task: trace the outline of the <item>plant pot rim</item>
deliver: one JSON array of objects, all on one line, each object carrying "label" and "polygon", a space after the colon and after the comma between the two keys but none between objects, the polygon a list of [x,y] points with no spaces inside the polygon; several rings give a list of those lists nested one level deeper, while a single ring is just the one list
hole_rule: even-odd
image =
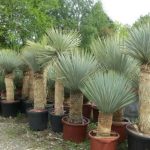
[{"label": "plant pot rim", "polygon": [[95,109],[99,111],[99,110],[96,105],[91,105],[92,108]]},{"label": "plant pot rim", "polygon": [[136,130],[133,125],[134,124],[130,124],[126,126],[127,131],[134,136],[136,136],[142,139],[145,139],[150,140],[150,135],[145,134],[141,132],[136,131]]},{"label": "plant pot rim", "polygon": [[46,112],[48,110],[44,109],[34,109],[36,108],[28,110],[28,112],[35,112],[39,113],[42,112]]},{"label": "plant pot rim", "polygon": [[81,124],[77,124],[68,122],[67,120],[68,116],[64,116],[62,119],[62,123],[65,124],[73,126],[85,126],[89,124],[90,122],[91,121],[87,118],[83,116],[83,123]]},{"label": "plant pot rim", "polygon": [[55,112],[54,107],[53,110],[50,112],[49,113],[50,115],[57,116],[64,116],[66,114],[56,115]]},{"label": "plant pot rim", "polygon": [[113,121],[113,124],[117,126],[118,124],[118,126],[122,125],[126,125],[131,124],[130,120],[127,118],[123,117],[122,120],[123,121]]},{"label": "plant pot rim", "polygon": [[21,101],[16,100],[12,101],[2,100],[1,103],[6,103],[7,105],[7,103],[11,104],[12,103],[19,103]]},{"label": "plant pot rim", "polygon": [[104,143],[107,143],[112,142],[119,139],[120,136],[119,133],[113,132],[110,133],[112,134],[108,137],[97,137],[96,135],[92,135],[92,133],[96,134],[93,132],[97,130],[92,130],[88,132],[89,137],[92,139],[94,139],[100,141]]}]

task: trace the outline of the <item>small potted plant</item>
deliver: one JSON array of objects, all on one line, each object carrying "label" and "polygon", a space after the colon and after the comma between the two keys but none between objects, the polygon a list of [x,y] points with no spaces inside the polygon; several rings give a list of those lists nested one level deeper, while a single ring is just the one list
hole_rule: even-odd
[{"label": "small potted plant", "polygon": [[[124,48],[123,43],[123,39],[118,36],[112,36],[105,39],[102,39],[98,38],[97,40],[93,40],[92,44],[91,45],[91,49],[95,56],[99,64],[100,69],[106,72],[110,70],[114,71],[124,76],[133,83],[133,89],[137,89],[137,85],[139,84],[134,84],[137,76],[137,70],[140,70],[137,68],[139,68],[136,61],[131,58],[123,53]],[[119,141],[120,142],[124,142],[124,141],[126,138],[126,125],[130,123],[129,119],[125,118],[124,117],[123,113],[123,109],[120,109],[113,114],[113,119],[112,130],[119,133],[120,134]],[[135,92],[134,90],[131,91]]]},{"label": "small potted plant", "polygon": [[117,142],[119,135],[120,134],[111,132],[112,121],[113,117],[113,113],[136,100],[136,94],[132,92],[132,88],[131,84],[127,79],[120,75],[110,71],[106,73],[101,72],[97,72],[92,75],[91,75],[83,80],[80,88],[83,93],[96,104],[97,108],[99,109],[99,113],[97,130],[90,131],[89,134],[90,138],[91,150],[99,150],[97,149],[106,150],[116,150]]},{"label": "small potted plant", "polygon": [[43,44],[42,46],[42,43],[37,43],[29,41],[28,41],[27,45],[22,52],[22,58],[23,58],[25,62],[33,72],[33,84],[34,102],[34,108],[29,110],[28,109],[27,115],[28,113],[29,124],[31,129],[34,130],[43,130],[47,128],[48,122],[48,112],[45,108],[46,102],[46,91],[44,83],[43,69],[44,69],[37,60],[37,55],[39,51],[45,48]]},{"label": "small potted plant", "polygon": [[13,83],[14,76],[13,72],[22,64],[22,62],[16,51],[10,50],[1,50],[0,53],[0,64],[1,68],[4,72],[5,79],[6,95],[6,100],[5,100],[1,102],[2,114],[4,117],[8,117],[10,116],[15,117],[19,111],[19,103],[21,103],[17,100],[15,100],[14,91],[14,81]]},{"label": "small potted plant", "polygon": [[82,113],[83,99],[83,95],[79,88],[80,84],[82,79],[93,70],[97,67],[96,66],[97,63],[94,58],[93,55],[89,54],[88,53],[83,51],[80,52],[77,50],[68,54],[60,55],[59,54],[57,65],[60,72],[62,83],[63,81],[64,86],[70,89],[70,106],[69,115],[62,118],[63,126],[63,136],[64,140],[69,140],[78,143],[83,141],[84,139],[85,141],[86,135],[87,126],[89,123],[89,119],[83,117]]},{"label": "small potted plant", "polygon": [[143,150],[150,149],[150,93],[150,44],[150,22],[146,24],[140,25],[139,27],[133,28],[129,31],[129,35],[127,40],[126,41],[127,54],[140,62],[139,87],[139,93],[138,91],[139,97],[139,120],[138,124],[133,125],[135,124],[129,125],[127,126],[128,136],[128,149],[131,150]]}]

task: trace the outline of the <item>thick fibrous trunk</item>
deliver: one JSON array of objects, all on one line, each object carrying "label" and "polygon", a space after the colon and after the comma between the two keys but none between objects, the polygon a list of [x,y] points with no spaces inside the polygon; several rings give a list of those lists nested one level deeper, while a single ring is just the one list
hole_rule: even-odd
[{"label": "thick fibrous trunk", "polygon": [[139,102],[140,106],[139,111],[139,120],[140,118],[139,123],[140,131],[146,134],[149,134],[150,136],[150,66],[146,65],[143,65],[141,68],[140,76],[139,87]]},{"label": "thick fibrous trunk", "polygon": [[55,109],[55,115],[62,115],[64,112],[63,108],[64,96],[64,87],[62,83],[58,78],[55,82],[55,107],[54,105]]},{"label": "thick fibrous trunk", "polygon": [[22,98],[28,98],[29,96],[29,84],[30,86],[29,81],[30,77],[29,72],[25,72],[23,79],[23,83],[22,92]]},{"label": "thick fibrous trunk", "polygon": [[9,101],[14,101],[14,87],[13,78],[13,74],[7,74],[6,76],[5,74],[5,79],[6,93],[6,100]]},{"label": "thick fibrous trunk", "polygon": [[113,113],[113,121],[120,122],[121,122],[123,118],[122,119],[123,115],[123,109],[119,109],[119,110]]},{"label": "thick fibrous trunk", "polygon": [[71,92],[70,95],[70,107],[69,118],[69,122],[79,124],[83,122],[82,112],[83,100],[83,94],[81,92],[77,92],[75,93]]},{"label": "thick fibrous trunk", "polygon": [[34,75],[34,108],[37,109],[44,109],[46,104],[45,94],[44,87],[44,82],[43,75],[38,73],[37,73],[35,74]]},{"label": "thick fibrous trunk", "polygon": [[34,80],[33,73],[34,72],[30,71],[29,84],[29,100],[33,101],[34,99],[34,89],[33,84],[34,86]]},{"label": "thick fibrous trunk", "polygon": [[97,132],[97,136],[109,136],[111,132],[112,120],[112,116],[113,118],[112,114],[105,114],[101,112],[99,112],[98,123]]}]

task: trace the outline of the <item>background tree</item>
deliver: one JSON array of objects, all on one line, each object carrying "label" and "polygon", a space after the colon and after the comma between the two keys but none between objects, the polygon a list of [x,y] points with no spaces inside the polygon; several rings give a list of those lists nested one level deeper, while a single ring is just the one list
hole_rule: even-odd
[{"label": "background tree", "polygon": [[33,1],[27,0],[0,0],[0,38],[1,44],[0,42],[0,47],[7,47],[14,49],[18,49],[24,45],[27,39],[32,39],[36,40],[40,38],[43,33],[45,32],[46,28],[51,27],[53,23],[53,19],[50,15],[49,17],[49,12],[57,7],[57,0],[46,1],[36,0],[31,0]]}]

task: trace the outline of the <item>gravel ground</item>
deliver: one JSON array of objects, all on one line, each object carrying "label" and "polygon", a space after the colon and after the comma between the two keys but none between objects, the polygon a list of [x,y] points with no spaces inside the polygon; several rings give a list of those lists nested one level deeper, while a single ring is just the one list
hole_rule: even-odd
[{"label": "gravel ground", "polygon": [[[21,115],[17,116],[19,117],[13,118],[4,118],[0,117],[0,150],[89,150],[89,141],[86,141],[81,144],[76,144],[69,142],[67,142],[63,141],[62,136],[62,134],[57,134],[51,131],[50,128],[48,130],[35,132],[35,131],[30,130],[27,122],[27,118],[25,116]],[[117,150],[126,150],[126,143],[125,143]],[[95,128],[95,124],[91,124],[90,126],[92,126],[89,128]]]},{"label": "gravel ground", "polygon": [[27,118],[24,116],[21,115],[16,118],[4,118],[0,117],[0,150],[51,150],[88,150],[89,144],[88,142],[85,142],[79,145],[71,143],[72,142],[64,142],[62,138],[62,134],[57,134],[53,132],[49,129],[44,131],[39,131],[37,132],[30,130],[27,122]]}]

